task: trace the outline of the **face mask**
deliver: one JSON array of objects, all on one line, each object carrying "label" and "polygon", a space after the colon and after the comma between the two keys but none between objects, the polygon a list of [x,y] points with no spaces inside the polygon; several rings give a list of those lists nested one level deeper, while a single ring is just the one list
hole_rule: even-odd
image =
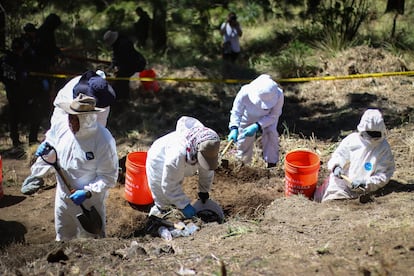
[{"label": "face mask", "polygon": [[382,136],[382,133],[378,131],[364,131],[360,133],[361,137],[367,141],[374,142],[381,140]]}]

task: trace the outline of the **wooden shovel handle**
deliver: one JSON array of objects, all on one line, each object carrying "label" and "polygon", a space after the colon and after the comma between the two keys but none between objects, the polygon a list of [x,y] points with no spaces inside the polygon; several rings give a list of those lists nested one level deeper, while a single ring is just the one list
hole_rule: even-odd
[{"label": "wooden shovel handle", "polygon": [[225,156],[224,155],[228,150],[233,143],[234,142],[233,139],[231,139],[224,149],[221,154],[221,156]]},{"label": "wooden shovel handle", "polygon": [[343,179],[351,185],[353,181],[347,176],[343,174],[341,175],[342,179]]}]

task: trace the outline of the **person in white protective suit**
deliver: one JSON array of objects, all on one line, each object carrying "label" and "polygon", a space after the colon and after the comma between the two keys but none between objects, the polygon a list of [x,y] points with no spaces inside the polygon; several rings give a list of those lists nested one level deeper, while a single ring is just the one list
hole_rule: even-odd
[{"label": "person in white protective suit", "polygon": [[157,139],[151,146],[147,153],[146,170],[148,182],[154,201],[154,205],[150,210],[149,215],[158,215],[168,210],[169,207],[174,206],[180,210],[185,218],[190,218],[196,215],[196,209],[191,205],[191,201],[184,192],[182,188],[182,183],[185,177],[198,173],[199,177],[198,186],[199,191],[198,195],[202,202],[206,202],[209,198],[209,194],[214,176],[214,171],[218,166],[218,162],[220,143],[220,139],[217,133],[213,130],[204,126],[199,120],[191,117],[183,116],[177,121],[176,130],[168,134]]},{"label": "person in white protective suit", "polygon": [[[378,109],[368,109],[364,113],[357,127],[358,131],[351,134],[344,138],[332,155],[327,165],[331,173],[325,185],[327,185],[324,192],[322,192],[322,202],[335,199],[352,199],[357,198],[363,192],[373,192],[385,186],[389,181],[395,170],[394,158],[389,144],[386,139],[386,127],[382,115]],[[352,180],[352,184],[349,184],[342,176],[347,177]],[[315,198],[316,202],[319,199]]]},{"label": "person in white protective suit", "polygon": [[268,74],[262,74],[250,83],[241,87],[234,100],[230,116],[229,126],[230,132],[227,140],[237,142],[237,156],[244,164],[248,164],[252,161],[253,149],[256,133],[261,130],[262,134],[263,158],[266,163],[268,168],[275,167],[279,159],[279,135],[277,131],[277,127],[280,115],[281,115],[284,102],[283,90],[278,85]]},{"label": "person in white protective suit", "polygon": [[[52,163],[48,147],[50,145],[56,149],[57,159],[62,172],[73,190],[69,191],[62,178],[57,174],[57,185],[55,199],[55,228],[57,241],[68,240],[80,237],[91,237],[96,238],[105,236],[105,222],[106,218],[105,201],[108,195],[108,189],[115,186],[118,173],[118,160],[115,141],[108,129],[97,123],[97,113],[104,110],[95,107],[96,99],[80,93],[71,103],[61,103],[57,105],[66,112],[67,124],[59,123],[52,126],[47,132],[45,141],[40,144],[36,152],[36,156],[41,156],[47,161]],[[93,205],[101,217],[103,224],[102,233],[97,235],[86,232],[81,225],[76,216],[82,212],[80,203],[89,210]]]},{"label": "person in white protective suit", "polygon": [[[96,106],[105,110],[97,114],[97,120],[102,126],[106,127],[107,120],[110,110],[110,105],[114,103],[116,95],[113,89],[105,79],[106,77],[104,72],[99,70],[96,72],[89,70],[81,75],[73,78],[61,89],[59,91],[54,101],[54,110],[50,122],[52,127],[60,122],[67,123],[67,115],[65,111],[61,109],[58,105],[65,102],[69,102],[76,98],[78,94],[82,93],[89,96],[96,98],[97,101]],[[31,175],[26,178],[22,184],[21,193],[28,195],[35,193],[44,185],[43,177],[47,174],[51,167],[43,163],[40,157],[36,161],[31,167]]]}]

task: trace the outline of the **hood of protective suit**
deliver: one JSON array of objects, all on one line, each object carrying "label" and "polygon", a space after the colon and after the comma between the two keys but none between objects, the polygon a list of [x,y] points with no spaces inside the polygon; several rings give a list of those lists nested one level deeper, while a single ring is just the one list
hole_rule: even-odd
[{"label": "hood of protective suit", "polygon": [[270,76],[266,74],[262,74],[245,87],[248,89],[248,96],[251,102],[258,107],[266,110],[271,108],[276,105],[278,98],[277,96],[279,87],[276,82],[272,80]]},{"label": "hood of protective suit", "polygon": [[366,110],[361,118],[360,122],[357,127],[357,128],[360,134],[361,133],[368,131],[376,131],[381,132],[381,137],[380,139],[376,139],[377,142],[382,141],[385,137],[386,132],[386,128],[382,115],[379,110],[375,109],[369,109],[367,110]]},{"label": "hood of protective suit", "polygon": [[196,127],[204,127],[204,126],[200,121],[195,118],[187,116],[183,116],[181,117],[180,117],[176,124],[176,132],[181,136],[183,136],[187,135],[188,131],[193,128]]},{"label": "hood of protective suit", "polygon": [[97,114],[80,114],[82,115],[77,115],[79,119],[79,123],[80,127],[79,131],[74,136],[78,139],[84,139],[94,135],[97,130],[98,126],[97,121]]},{"label": "hood of protective suit", "polygon": [[368,109],[363,115],[357,128],[359,132],[366,131],[378,131],[385,134],[386,128],[382,115],[379,110],[375,109]]},{"label": "hood of protective suit", "polygon": [[206,170],[213,170],[217,168],[218,164],[218,156],[220,144],[220,139],[217,133],[213,130],[206,127],[198,120],[194,118],[186,116],[183,116],[177,121],[176,132],[183,141],[186,146],[187,162],[193,165],[197,162]]}]

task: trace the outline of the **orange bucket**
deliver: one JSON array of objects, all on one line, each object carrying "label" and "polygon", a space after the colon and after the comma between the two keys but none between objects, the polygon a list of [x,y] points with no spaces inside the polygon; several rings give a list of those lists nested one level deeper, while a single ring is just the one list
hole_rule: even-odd
[{"label": "orange bucket", "polygon": [[[144,88],[144,90],[158,92],[160,88],[158,82],[156,81],[141,81],[142,84]],[[156,74],[154,70],[152,69],[147,69],[149,70],[144,70],[140,72],[139,73],[139,77],[142,78],[156,78]]]},{"label": "orange bucket", "polygon": [[140,205],[148,205],[153,203],[152,195],[148,185],[146,171],[146,164],[147,152],[132,152],[127,155],[126,164],[125,187],[125,199],[129,202],[133,204]]},{"label": "orange bucket", "polygon": [[307,150],[295,150],[288,153],[285,158],[285,196],[288,196],[296,194],[302,194],[309,198],[312,198],[314,192],[318,181],[318,176],[320,165],[320,160],[319,156],[315,153],[311,151]]},{"label": "orange bucket", "polygon": [[2,159],[0,154],[0,200],[4,195],[2,184],[2,179],[3,181],[2,174]]}]

